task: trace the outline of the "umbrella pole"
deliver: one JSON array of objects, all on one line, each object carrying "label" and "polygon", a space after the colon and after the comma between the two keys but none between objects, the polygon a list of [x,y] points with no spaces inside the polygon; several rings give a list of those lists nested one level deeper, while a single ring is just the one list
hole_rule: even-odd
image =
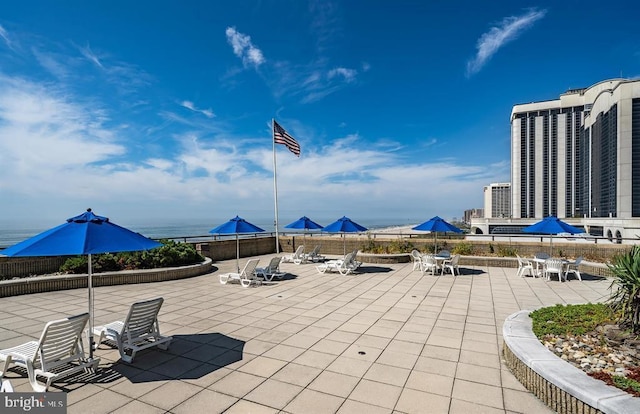
[{"label": "umbrella pole", "polygon": [[240,273],[239,268],[239,237],[237,233],[236,232],[237,250],[236,263],[237,269],[237,273]]},{"label": "umbrella pole", "polygon": [[434,245],[434,254],[437,254],[437,231],[434,231],[435,238]]},{"label": "umbrella pole", "polygon": [[92,255],[88,253],[88,287],[89,309],[89,358],[93,359],[94,342],[93,333],[93,319],[94,309],[92,285]]},{"label": "umbrella pole", "polygon": [[347,255],[346,254],[346,234],[344,233],[342,234],[343,240],[343,256]]}]

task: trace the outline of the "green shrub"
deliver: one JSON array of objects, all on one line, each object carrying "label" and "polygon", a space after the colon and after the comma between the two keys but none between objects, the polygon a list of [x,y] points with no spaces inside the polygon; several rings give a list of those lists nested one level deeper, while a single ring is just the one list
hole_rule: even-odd
[{"label": "green shrub", "polygon": [[390,251],[394,253],[409,253],[416,248],[414,246],[410,241],[402,239],[398,239],[391,242],[391,243],[389,247]]},{"label": "green shrub", "polygon": [[546,335],[582,335],[592,331],[598,326],[603,324],[610,323],[615,319],[615,315],[612,309],[606,304],[559,305],[539,309],[530,313],[533,324],[533,332],[538,338],[542,338]]},{"label": "green shrub", "polygon": [[415,249],[414,245],[410,241],[399,238],[393,241],[388,244],[384,244],[376,242],[371,236],[372,235],[367,235],[367,242],[361,246],[361,250],[366,253],[379,254],[389,254],[408,253]]},{"label": "green shrub", "polygon": [[[162,246],[148,251],[127,252],[123,252],[115,254],[108,253],[95,255],[92,256],[92,270],[96,273],[100,272],[126,270],[158,268],[180,266],[201,263],[204,259],[195,249],[191,244],[178,242],[170,240],[161,240]],[[88,261],[87,256],[78,256],[66,260],[64,264],[60,267],[60,271],[66,273],[87,273],[88,267]]]},{"label": "green shrub", "polygon": [[474,255],[475,251],[473,246],[471,243],[461,242],[463,243],[458,243],[452,250],[453,255],[454,254],[467,255]]},{"label": "green shrub", "polygon": [[613,280],[610,287],[612,291],[609,301],[613,308],[620,311],[622,324],[629,324],[634,333],[640,333],[640,246],[635,244],[627,254],[617,255],[613,258],[613,263],[608,266],[611,271],[613,276]]},{"label": "green shrub", "polygon": [[64,273],[70,273],[74,274],[83,273],[87,273],[88,267],[88,256],[79,256],[77,257],[69,258],[62,264],[59,270]]},{"label": "green shrub", "polygon": [[497,254],[500,257],[515,257],[517,253],[517,249],[511,246],[506,246],[498,245]]},{"label": "green shrub", "polygon": [[618,375],[612,375],[611,378],[616,387],[625,390],[631,390],[636,393],[640,393],[640,384],[638,381]]}]

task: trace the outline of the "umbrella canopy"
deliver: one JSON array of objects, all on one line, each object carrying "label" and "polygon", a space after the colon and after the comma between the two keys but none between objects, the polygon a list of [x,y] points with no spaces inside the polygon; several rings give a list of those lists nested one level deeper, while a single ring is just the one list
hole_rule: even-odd
[{"label": "umbrella canopy", "polygon": [[573,226],[561,220],[554,216],[549,216],[540,221],[522,229],[523,232],[530,233],[553,235],[561,233],[568,233],[573,234],[584,233],[584,230]]},{"label": "umbrella canopy", "polygon": [[236,217],[220,225],[209,231],[209,233],[214,234],[229,234],[227,235],[235,234],[236,238],[237,250],[237,255],[236,260],[237,270],[239,273],[239,234],[248,233],[255,233],[262,232],[266,231],[260,228],[261,227],[256,226],[240,217],[236,215]]},{"label": "umbrella canopy", "polygon": [[297,220],[285,226],[285,228],[300,229],[308,230],[323,229],[323,226],[315,222],[309,218],[304,216]]},{"label": "umbrella canopy", "polygon": [[95,215],[90,208],[85,213],[68,219],[65,223],[30,238],[1,251],[0,255],[12,257],[30,257],[80,255],[88,255],[88,279],[89,313],[90,357],[93,357],[93,311],[92,266],[91,255],[102,253],[147,250],[162,246],[161,244],[111,222],[105,217]]},{"label": "umbrella canopy", "polygon": [[67,219],[67,222],[5,249],[0,254],[12,257],[35,257],[96,254],[110,252],[117,252],[147,250],[161,246],[161,244],[113,223],[107,217],[97,216],[89,209],[84,213],[78,216]]},{"label": "umbrella canopy", "polygon": [[303,245],[307,230],[314,230],[323,229],[323,226],[315,222],[309,218],[304,216],[297,220],[285,226],[285,228],[300,229],[304,229],[303,238]]},{"label": "umbrella canopy", "polygon": [[331,233],[343,233],[343,249],[345,255],[346,253],[346,240],[344,237],[344,233],[360,232],[367,231],[367,228],[358,224],[347,217],[343,215],[343,217],[328,225],[324,227],[323,231]]},{"label": "umbrella canopy", "polygon": [[462,233],[463,231],[455,226],[449,223],[443,219],[438,216],[434,216],[429,220],[412,228],[414,230],[429,231],[435,233],[434,249],[434,253],[437,253],[437,232],[449,232]]},{"label": "umbrella canopy", "polygon": [[549,216],[540,221],[522,229],[522,232],[536,234],[543,234],[550,235],[550,253],[552,256],[552,247],[553,235],[561,233],[568,233],[573,234],[584,233],[584,230],[573,226],[565,222],[554,216]]}]

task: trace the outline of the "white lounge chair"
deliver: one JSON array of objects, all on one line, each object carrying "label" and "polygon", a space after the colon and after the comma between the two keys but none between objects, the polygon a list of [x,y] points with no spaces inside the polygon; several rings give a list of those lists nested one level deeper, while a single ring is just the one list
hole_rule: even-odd
[{"label": "white lounge chair", "polygon": [[240,273],[233,272],[220,274],[219,278],[221,284],[226,284],[230,281],[237,281],[244,287],[249,287],[252,283],[257,285],[261,283],[256,274],[255,270],[259,261],[258,259],[251,259],[246,262],[244,267]]},{"label": "white lounge chair", "polygon": [[117,321],[101,326],[95,327],[93,331],[94,335],[98,336],[95,347],[104,341],[110,341],[115,343],[121,356],[122,360],[128,363],[132,363],[137,352],[152,347],[157,347],[165,351],[169,347],[172,337],[166,337],[161,335],[158,321],[158,314],[163,302],[163,297],[150,300],[133,303],[125,320],[126,321]]},{"label": "white lounge chair", "polygon": [[332,272],[336,272],[342,275],[346,275],[353,272],[360,266],[360,262],[355,261],[354,258],[357,253],[357,251],[346,254],[343,259],[340,259],[327,261],[315,267],[321,273]]},{"label": "white lounge chair", "polygon": [[450,270],[453,275],[456,276],[456,272],[457,270],[457,275],[460,275],[459,265],[458,264],[460,259],[460,255],[456,254],[451,259],[447,259],[443,262],[442,269],[442,274],[446,273],[447,270]]},{"label": "white lounge chair", "polygon": [[520,256],[516,254],[518,262],[518,267],[517,276],[524,277],[526,272],[528,272],[530,276],[536,277],[536,275],[533,264],[530,260],[521,258]]},{"label": "white lounge chair", "polygon": [[283,256],[282,260],[281,262],[285,263],[292,262],[297,265],[301,264],[305,261],[304,252],[304,245],[300,245],[293,254]]},{"label": "white lounge chair", "polygon": [[[77,372],[96,368],[100,359],[86,359],[82,341],[82,335],[89,318],[89,313],[79,315],[49,322],[45,326],[39,340],[30,342],[8,349],[0,350],[0,380],[3,388],[10,386],[5,384],[4,375],[12,363],[27,370],[28,378],[34,392],[46,392],[53,381],[68,376]],[[37,381],[37,377],[45,377],[44,385]]]},{"label": "white lounge chair", "polygon": [[326,260],[324,256],[320,255],[320,250],[321,246],[320,245],[316,245],[313,250],[309,253],[307,254],[303,254],[303,258],[305,262],[313,262],[315,263]]},{"label": "white lounge chair", "polygon": [[281,279],[287,274],[279,270],[279,265],[281,261],[281,257],[273,257],[267,267],[261,268],[256,267],[255,271],[256,275],[263,277],[267,281],[273,281],[274,278]]}]

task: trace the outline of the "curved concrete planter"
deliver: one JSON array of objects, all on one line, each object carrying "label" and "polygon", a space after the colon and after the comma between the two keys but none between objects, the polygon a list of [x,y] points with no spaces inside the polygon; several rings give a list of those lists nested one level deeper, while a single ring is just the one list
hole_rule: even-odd
[{"label": "curved concrete planter", "polygon": [[378,254],[358,252],[356,260],[360,261],[364,263],[388,264],[395,263],[405,263],[410,262],[411,258],[409,253],[395,254]]},{"label": "curved concrete planter", "polygon": [[625,392],[588,376],[585,372],[562,360],[546,348],[532,332],[532,322],[527,309],[508,316],[503,326],[504,356],[507,365],[522,384],[551,408],[560,413],[640,413],[640,398],[636,398]]},{"label": "curved concrete planter", "polygon": [[[179,279],[197,276],[208,273],[212,270],[212,261],[209,257],[204,262],[194,265],[178,267],[97,273],[92,275],[92,282],[94,287],[101,286],[156,282]],[[42,276],[0,281],[0,297],[14,296],[19,295],[52,291],[87,287],[87,274],[72,274],[69,275]]]}]

